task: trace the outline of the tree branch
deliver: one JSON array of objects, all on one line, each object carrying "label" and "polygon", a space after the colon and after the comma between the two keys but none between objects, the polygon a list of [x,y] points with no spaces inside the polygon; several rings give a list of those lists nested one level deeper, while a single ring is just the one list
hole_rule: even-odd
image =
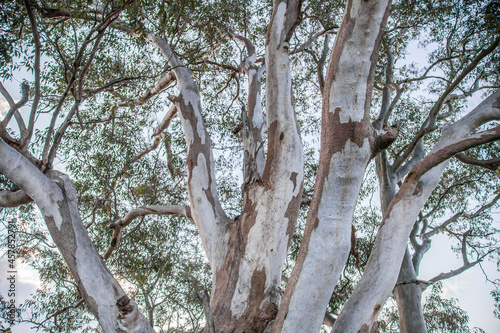
[{"label": "tree branch", "polygon": [[142,105],[152,98],[160,93],[166,89],[176,79],[174,71],[171,70],[157,82],[155,86],[149,89],[139,98],[117,104],[118,107],[130,107]]},{"label": "tree branch", "polygon": [[40,64],[41,50],[42,46],[40,41],[40,37],[36,20],[35,16],[32,10],[32,5],[31,0],[25,0],[25,5],[28,15],[30,22],[34,40],[35,46],[34,68],[35,84],[34,88],[35,92],[28,123],[28,130],[21,136],[20,145],[20,149],[24,149],[28,145],[33,133],[36,113],[40,99],[41,93],[40,89],[41,87],[41,79]]},{"label": "tree branch", "polygon": [[30,203],[33,201],[31,197],[29,197],[26,193],[21,190],[16,191],[0,190],[0,207],[7,208],[17,207],[23,205]]},{"label": "tree branch", "polygon": [[303,51],[313,43],[319,37],[325,34],[327,34],[332,30],[337,28],[338,30],[338,26],[332,26],[327,28],[326,28],[316,33],[311,33],[308,39],[301,45],[294,49],[295,50],[290,51],[289,55],[293,55],[299,53]]},{"label": "tree branch", "polygon": [[[46,176],[17,151],[0,140],[0,172],[18,186],[36,202],[44,218],[52,238],[63,256],[72,275],[86,301],[93,300],[92,302],[87,302],[89,309],[98,319],[104,331],[113,333],[119,325],[130,327],[141,332],[155,332],[140,312],[137,305],[127,297],[120,285],[105,266],[94,247],[82,222],[78,211],[76,191],[68,176],[52,170]],[[117,311],[121,313],[117,317]]]},{"label": "tree branch", "polygon": [[9,102],[10,109],[3,119],[0,123],[0,134],[2,138],[6,138],[8,134],[6,131],[6,129],[13,115],[14,116],[19,127],[21,136],[26,132],[26,127],[22,117],[19,111],[20,108],[24,106],[27,102],[29,97],[29,85],[23,81],[21,89],[22,91],[22,98],[16,104],[10,95],[1,82],[0,83],[0,91],[5,98]]},{"label": "tree branch", "polygon": [[486,204],[477,209],[474,213],[470,214],[463,212],[458,213],[454,215],[442,223],[438,226],[432,228],[432,230],[421,235],[421,237],[429,238],[440,232],[442,232],[447,226],[461,218],[473,219],[476,218],[486,210],[491,208],[497,203],[500,198],[500,193],[494,197]]},{"label": "tree branch", "polygon": [[136,218],[141,216],[145,216],[153,214],[156,215],[169,215],[182,216],[191,219],[191,215],[190,208],[185,206],[176,206],[152,205],[150,206],[145,206],[139,207],[129,212],[122,218],[116,221],[109,224],[108,227],[113,230],[112,238],[109,246],[106,252],[102,256],[105,260],[109,259],[113,251],[117,248],[120,238],[121,233],[123,228],[128,225]]},{"label": "tree branch", "polygon": [[265,65],[259,67],[255,66],[256,58],[255,48],[250,40],[241,36],[233,35],[232,38],[246,46],[248,54],[242,67],[248,78],[248,105],[247,110],[242,109],[242,114],[243,128],[242,139],[244,147],[244,163],[243,167],[244,175],[244,186],[251,184],[261,179],[263,174],[265,165],[264,146],[263,136],[266,129],[266,121],[262,110],[261,93],[261,80]]},{"label": "tree branch", "polygon": [[456,154],[462,151],[487,143],[500,139],[500,126],[474,134],[460,141],[451,144],[443,148],[428,156],[414,167],[408,176],[415,177],[419,177],[435,166],[454,156]]},{"label": "tree branch", "polygon": [[175,103],[180,115],[187,146],[188,192],[188,197],[190,201],[192,217],[200,231],[201,237],[210,263],[214,269],[222,265],[226,252],[227,242],[221,242],[220,235],[226,233],[229,220],[221,205],[217,192],[217,185],[210,136],[205,126],[201,112],[201,98],[197,87],[191,76],[191,71],[182,63],[169,44],[159,36],[146,30],[146,38],[152,45],[156,47],[173,70],[179,84],[179,96],[168,98]]},{"label": "tree branch", "polygon": [[[131,1],[128,1],[105,17],[100,23],[89,32],[81,46],[74,62],[73,71],[65,90],[58,103],[53,113],[49,128],[45,140],[45,144],[43,150],[43,157],[42,162],[45,167],[50,169],[52,161],[55,156],[59,143],[66,129],[69,125],[72,117],[75,113],[81,101],[81,86],[83,83],[83,77],[88,69],[98,48],[99,43],[103,36],[107,28],[110,24]],[[85,51],[88,45],[92,42],[94,33],[97,33],[97,37],[92,51],[89,58],[85,64],[80,77],[78,90],[79,92],[75,98],[76,99],[73,107],[58,131],[56,140],[51,147],[52,136],[55,128],[57,119],[67,97],[76,82],[78,70],[83,60]]]},{"label": "tree branch", "polygon": [[317,70],[318,82],[320,89],[321,93],[323,93],[325,81],[325,76],[324,69],[329,51],[330,51],[330,47],[329,47],[331,36],[330,34],[326,34],[323,45],[323,48],[321,56],[318,60],[318,66]]},{"label": "tree branch", "polygon": [[450,271],[446,273],[441,273],[429,280],[429,285],[436,283],[436,282],[456,276],[460,274],[479,263],[483,261],[483,258],[487,255],[485,255],[472,262],[464,263],[460,268],[453,270]]},{"label": "tree branch", "polygon": [[486,160],[481,160],[474,158],[468,156],[463,153],[461,153],[456,155],[455,154],[455,158],[463,163],[467,164],[481,167],[490,170],[494,171],[498,169],[500,165],[500,157],[498,157]]}]

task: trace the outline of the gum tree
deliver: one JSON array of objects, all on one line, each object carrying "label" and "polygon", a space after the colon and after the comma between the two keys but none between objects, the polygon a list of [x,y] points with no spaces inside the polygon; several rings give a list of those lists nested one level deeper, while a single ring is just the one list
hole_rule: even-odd
[{"label": "gum tree", "polygon": [[[84,303],[106,332],[154,332],[153,327],[163,328],[154,318],[161,305],[153,291],[161,287],[168,262],[157,250],[170,243],[160,215],[182,217],[196,227],[212,275],[210,296],[185,264],[183,279],[191,281],[204,308],[206,332],[319,332],[327,307],[353,247],[353,217],[367,167],[375,158],[380,182],[383,217],[361,277],[336,319],[329,321],[333,332],[369,332],[377,330],[377,315],[395,287],[403,331],[425,332],[418,291],[412,295],[400,290],[415,287],[416,275],[409,262],[408,240],[415,241],[415,226],[450,160],[459,153],[499,140],[500,130],[494,122],[500,119],[498,77],[484,62],[496,64],[499,40],[490,13],[494,5],[479,4],[478,33],[487,44],[461,43],[462,55],[454,43],[456,28],[447,41],[448,54],[436,55],[436,66],[447,61],[442,80],[432,88],[438,96],[432,106],[419,111],[425,115],[419,131],[398,139],[399,124],[389,125],[389,119],[400,120],[410,114],[397,104],[407,85],[426,79],[434,64],[420,78],[409,70],[404,80],[394,77],[394,50],[401,50],[424,29],[415,23],[419,12],[431,11],[427,22],[448,16],[449,9],[401,2],[348,0],[345,4],[278,0],[268,3],[244,1],[203,3],[198,1],[153,3],[137,1],[81,3],[27,1],[1,4],[10,15],[4,19],[6,29],[3,78],[8,79],[17,66],[26,65],[33,71],[34,83],[22,85],[22,97],[16,102],[2,84],[1,92],[11,107],[0,124],[0,171],[5,188],[0,193],[2,208],[36,204],[77,288],[79,305]],[[452,123],[442,128],[443,107],[478,90],[488,91],[488,97],[467,115],[455,115]],[[300,211],[303,204],[309,207],[300,245],[289,279],[281,277]],[[311,136],[306,124],[321,109],[320,151],[309,154]],[[230,181],[235,155],[243,157],[240,188]],[[213,153],[226,141],[238,146],[227,153]],[[119,283],[133,278],[135,290],[128,294]],[[405,328],[405,319],[416,317],[420,328]],[[401,147],[397,139],[407,143],[389,158],[391,144]],[[474,89],[463,91],[472,80]],[[153,142],[146,145],[144,137],[152,137]],[[132,265],[135,255],[143,260]]]}]

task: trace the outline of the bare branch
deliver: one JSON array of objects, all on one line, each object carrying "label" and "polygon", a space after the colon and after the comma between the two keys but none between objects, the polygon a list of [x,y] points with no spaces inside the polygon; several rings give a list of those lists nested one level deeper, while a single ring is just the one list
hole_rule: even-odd
[{"label": "bare branch", "polygon": [[430,111],[426,121],[422,125],[420,129],[416,134],[405,152],[398,157],[393,164],[396,169],[408,158],[421,138],[425,135],[435,130],[435,122],[443,104],[448,100],[449,96],[465,78],[479,63],[482,60],[488,55],[492,53],[500,43],[500,37],[497,37],[490,46],[482,50],[469,64],[460,74],[456,76],[454,80],[449,84],[447,88],[433,106]]},{"label": "bare branch", "polygon": [[13,115],[14,116],[18,125],[20,130],[21,136],[26,132],[26,127],[22,117],[19,111],[20,108],[24,106],[27,102],[29,97],[29,85],[23,81],[21,91],[22,89],[22,98],[16,104],[10,95],[1,82],[0,83],[0,91],[5,98],[9,102],[10,109],[3,119],[0,123],[0,136],[5,137],[4,133],[7,134],[6,129]]},{"label": "bare branch", "polygon": [[0,190],[0,207],[7,208],[17,207],[23,205],[30,203],[33,201],[31,197],[29,197],[26,193],[21,190],[16,191]]},{"label": "bare branch", "polygon": [[461,153],[456,155],[455,154],[455,158],[462,162],[466,164],[477,166],[490,170],[494,171],[498,169],[500,165],[500,157],[498,157],[486,160],[481,160],[474,158],[468,156],[463,153]]},{"label": "bare branch", "polygon": [[455,188],[469,184],[479,181],[482,177],[482,175],[481,174],[478,178],[468,179],[458,182],[454,182],[454,183],[446,187],[444,191],[439,197],[436,204],[435,203],[434,207],[423,216],[424,219],[427,219],[433,215],[441,206],[441,204],[447,195],[452,192]]},{"label": "bare branch", "polygon": [[484,255],[476,260],[463,265],[459,268],[454,270],[452,270],[446,273],[441,273],[429,280],[430,284],[459,275],[460,274],[479,263],[483,261],[483,260],[486,255]]},{"label": "bare branch", "polygon": [[425,237],[429,238],[440,232],[441,232],[449,225],[454,222],[458,220],[458,218],[463,217],[465,213],[461,212],[454,215],[436,227],[431,227],[432,229],[431,231],[424,234],[426,236]]},{"label": "bare branch", "polygon": [[[102,21],[89,32],[81,46],[75,60],[73,70],[65,91],[61,97],[53,113],[51,121],[45,140],[45,144],[43,150],[43,164],[45,168],[49,168],[52,161],[55,156],[59,142],[55,141],[51,148],[51,141],[57,119],[67,97],[76,82],[78,70],[84,58],[85,51],[90,43],[95,40],[93,48],[80,74],[78,85],[78,91],[74,105],[61,126],[58,132],[58,140],[61,140],[62,136],[69,125],[72,117],[75,113],[80,103],[82,102],[81,97],[83,81],[86,72],[89,68],[94,56],[98,49],[99,44],[107,28],[116,18],[133,0],[129,0],[102,19]],[[96,38],[92,37],[97,33]]]},{"label": "bare branch", "polygon": [[25,0],[25,5],[28,15],[30,22],[33,35],[35,46],[34,68],[35,82],[35,87],[34,85],[35,92],[28,123],[28,128],[27,132],[23,133],[21,138],[20,147],[22,149],[27,146],[30,140],[34,130],[35,117],[38,106],[40,99],[41,93],[40,89],[41,85],[40,59],[41,55],[41,50],[42,46],[40,40],[40,36],[37,25],[35,16],[32,10],[32,5],[33,5],[31,0]]},{"label": "bare branch", "polygon": [[185,206],[180,206],[172,205],[168,206],[164,205],[153,205],[151,206],[143,206],[135,209],[129,212],[122,218],[116,221],[109,224],[109,228],[113,229],[113,233],[110,245],[109,245],[108,249],[103,256],[105,260],[109,259],[112,253],[117,247],[120,239],[120,235],[122,231],[123,227],[128,225],[136,218],[141,216],[145,216],[153,214],[156,215],[171,215],[182,216],[191,219],[190,208]]},{"label": "bare branch", "polygon": [[327,34],[332,30],[338,28],[338,26],[332,26],[327,28],[326,28],[316,33],[311,33],[308,39],[301,45],[294,49],[295,50],[290,51],[289,55],[293,55],[299,53],[303,51],[308,47],[316,40],[321,36],[325,34]]},{"label": "bare branch", "polygon": [[132,80],[138,79],[140,77],[122,77],[124,78],[115,79],[110,81],[104,85],[93,90],[86,90],[84,95],[82,95],[82,100],[85,100],[105,90],[110,88],[115,85],[121,83],[126,83]]},{"label": "bare branch", "polygon": [[431,231],[423,234],[422,233],[421,237],[429,238],[440,232],[441,232],[447,228],[447,226],[461,218],[473,219],[478,217],[481,214],[488,209],[492,207],[497,203],[500,198],[500,193],[493,197],[489,202],[477,209],[474,213],[470,214],[463,212],[458,213],[454,215],[439,225],[440,226],[433,227]]},{"label": "bare branch", "polygon": [[408,78],[397,82],[401,84],[415,82],[415,81],[419,81],[431,78],[438,78],[434,76],[428,76],[428,74],[431,70],[434,67],[440,63],[451,60],[459,57],[457,56],[453,56],[455,57],[446,57],[438,59],[431,64],[424,72],[421,76],[414,78]]},{"label": "bare branch", "polygon": [[60,329],[62,329],[62,327],[58,324],[57,320],[59,315],[71,309],[76,308],[84,304],[86,302],[85,301],[82,297],[77,303],[67,306],[63,308],[48,316],[47,317],[44,321],[44,322],[50,319],[50,318],[54,318],[55,325]]}]

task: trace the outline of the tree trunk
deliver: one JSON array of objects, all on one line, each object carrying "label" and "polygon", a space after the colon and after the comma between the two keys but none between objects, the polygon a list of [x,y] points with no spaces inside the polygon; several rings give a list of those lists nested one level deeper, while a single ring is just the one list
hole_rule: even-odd
[{"label": "tree trunk", "polygon": [[379,312],[389,296],[395,285],[404,255],[410,233],[421,209],[437,185],[450,157],[463,150],[498,139],[500,135],[500,128],[471,135],[472,131],[487,122],[500,118],[499,100],[500,92],[496,92],[485,100],[471,112],[460,120],[446,128],[438,141],[429,155],[412,168],[401,187],[389,206],[377,235],[374,246],[362,277],[348,301],[344,306],[335,323],[332,332],[347,332],[370,331],[376,326],[374,323]]},{"label": "tree trunk", "polygon": [[407,247],[403,260],[397,282],[393,292],[398,307],[399,317],[399,325],[400,333],[426,333],[427,331],[422,309],[421,301],[422,297],[422,289],[418,284],[410,282],[416,280],[416,275],[408,248]]},{"label": "tree trunk", "polygon": [[[397,282],[393,292],[397,303],[399,315],[399,327],[401,333],[427,333],[421,305],[422,289],[414,283],[404,284],[400,283],[416,279],[416,275],[408,248],[407,247]],[[395,172],[388,163],[385,152],[381,152],[376,158],[376,167],[379,184],[381,207],[384,216],[390,203],[395,197],[397,189],[397,176]]]}]

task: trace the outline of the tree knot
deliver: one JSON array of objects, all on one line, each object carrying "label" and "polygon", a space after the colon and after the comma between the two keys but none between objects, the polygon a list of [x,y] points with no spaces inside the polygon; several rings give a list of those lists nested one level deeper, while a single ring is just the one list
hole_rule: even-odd
[{"label": "tree knot", "polygon": [[128,296],[126,295],[124,295],[117,300],[116,305],[118,307],[121,317],[123,317],[130,313],[134,310],[133,307],[134,306],[130,304],[130,300]]},{"label": "tree knot", "polygon": [[373,157],[381,151],[388,148],[396,139],[399,133],[399,130],[397,126],[396,127],[392,126],[388,126],[379,131],[376,131],[375,143],[373,151]]}]

